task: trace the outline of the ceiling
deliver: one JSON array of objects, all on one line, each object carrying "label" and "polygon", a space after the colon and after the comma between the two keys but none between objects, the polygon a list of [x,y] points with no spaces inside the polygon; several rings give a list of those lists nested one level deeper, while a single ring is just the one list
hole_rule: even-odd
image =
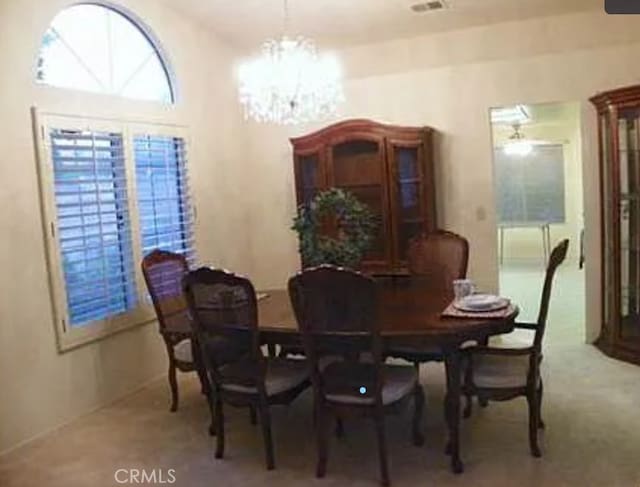
[{"label": "ceiling", "polygon": [[[426,0],[289,0],[290,34],[301,33],[316,40],[320,45],[333,47],[366,43],[428,34],[520,19],[526,19],[588,10],[603,9],[603,0],[443,0],[447,5],[446,9],[415,14],[409,6]],[[163,0],[176,10],[188,16],[196,18],[216,32],[221,38],[240,48],[255,48],[266,38],[281,35],[283,28],[283,0]]]}]

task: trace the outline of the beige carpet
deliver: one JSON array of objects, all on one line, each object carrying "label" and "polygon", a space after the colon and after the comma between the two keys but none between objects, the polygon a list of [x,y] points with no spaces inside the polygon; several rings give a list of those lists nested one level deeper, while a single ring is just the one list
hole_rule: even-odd
[{"label": "beige carpet", "polygon": [[[593,348],[582,343],[581,324],[574,311],[569,316],[558,295],[552,307],[549,339],[546,344],[545,365],[546,394],[543,413],[548,429],[542,434],[543,458],[534,460],[528,452],[526,402],[522,399],[504,403],[492,403],[484,411],[476,407],[474,416],[462,423],[462,454],[467,469],[460,477],[452,474],[443,451],[446,436],[442,418],[443,370],[435,363],[421,369],[428,396],[425,424],[426,445],[419,449],[410,444],[409,412],[388,419],[387,426],[393,486],[429,485],[433,486],[466,485],[477,487],[524,486],[575,486],[640,487],[640,368],[608,359]],[[122,468],[159,469],[175,469],[175,485],[211,487],[333,485],[372,486],[378,483],[378,466],[372,424],[365,420],[348,421],[344,440],[332,439],[327,478],[320,480],[314,479],[315,445],[312,430],[310,394],[306,394],[289,408],[274,408],[273,417],[277,470],[265,471],[260,429],[249,424],[247,411],[230,410],[227,416],[227,454],[224,460],[213,459],[213,439],[207,435],[208,411],[193,377],[181,376],[182,402],[178,413],[169,413],[167,384],[162,380],[129,398],[83,418],[0,459],[0,487],[26,486],[59,487],[90,486],[117,486],[113,473]],[[533,302],[537,301],[537,290],[527,294]]]}]

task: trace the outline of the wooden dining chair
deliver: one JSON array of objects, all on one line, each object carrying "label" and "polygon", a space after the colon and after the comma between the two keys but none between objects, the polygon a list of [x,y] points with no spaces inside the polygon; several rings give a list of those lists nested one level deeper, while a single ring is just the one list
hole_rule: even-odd
[{"label": "wooden dining chair", "polygon": [[196,371],[199,376],[203,394],[208,394],[209,386],[200,356],[199,348],[193,339],[193,333],[186,302],[182,289],[182,279],[188,271],[188,264],[184,255],[162,250],[155,250],[144,257],[141,267],[148,291],[154,307],[159,325],[159,330],[165,344],[169,361],[168,376],[171,392],[171,404],[170,411],[174,412],[178,409],[179,397],[177,378],[177,371],[186,372]]},{"label": "wooden dining chair", "polygon": [[[328,458],[328,415],[332,413],[338,417],[353,414],[360,414],[374,418],[376,428],[382,485],[390,485],[384,422],[385,413],[402,405],[407,399],[414,398],[415,406],[413,421],[413,440],[416,445],[422,445],[421,419],[424,397],[415,369],[409,366],[383,364],[384,351],[376,317],[376,285],[373,280],[357,272],[331,266],[321,266],[306,270],[290,279],[288,287],[295,316],[302,334],[305,353],[310,363],[314,398],[318,447],[317,477],[324,477]],[[365,361],[359,359],[364,353],[369,359]]]},{"label": "wooden dining chair", "polygon": [[187,274],[184,280],[184,288],[197,340],[201,348],[201,354],[213,388],[210,398],[210,406],[217,437],[215,457],[222,458],[224,454],[225,436],[223,404],[239,407],[244,407],[257,411],[263,434],[267,469],[275,468],[270,415],[270,406],[280,404],[285,405],[290,403],[310,384],[308,368],[306,361],[264,357],[262,352],[258,324],[258,316],[256,296],[252,283],[247,279],[222,270],[201,268]]},{"label": "wooden dining chair", "polygon": [[466,369],[463,387],[463,393],[466,397],[465,417],[469,417],[472,411],[472,397],[476,396],[483,401],[506,401],[523,395],[527,398],[529,413],[529,440],[531,454],[538,458],[541,454],[538,442],[538,429],[545,427],[541,417],[541,406],[543,394],[543,383],[540,373],[540,367],[542,360],[542,342],[546,326],[553,281],[557,269],[565,260],[570,240],[565,239],[556,246],[551,254],[546,271],[537,322],[533,323],[516,322],[515,327],[535,331],[533,341],[530,346],[522,347],[477,346],[465,350],[466,358]]},{"label": "wooden dining chair", "polygon": [[[469,244],[465,238],[452,232],[439,230],[432,233],[420,235],[410,241],[407,253],[409,271],[412,279],[420,281],[426,292],[433,292],[442,295],[449,295],[453,300],[453,281],[457,279],[465,279],[467,271],[469,254]],[[402,345],[402,347],[394,347],[389,350],[388,355],[395,358],[399,358],[412,362],[417,370],[420,363],[443,360],[443,355],[439,349],[431,348],[421,348]]]}]

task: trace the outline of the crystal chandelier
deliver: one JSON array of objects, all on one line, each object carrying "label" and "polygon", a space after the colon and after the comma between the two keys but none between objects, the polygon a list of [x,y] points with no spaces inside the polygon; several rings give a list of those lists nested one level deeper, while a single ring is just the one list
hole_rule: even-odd
[{"label": "crystal chandelier", "polygon": [[[242,63],[238,69],[239,99],[244,108],[246,118],[251,118],[259,122],[271,122],[279,124],[295,124],[309,122],[325,118],[335,113],[339,104],[344,100],[340,67],[336,58],[327,54],[319,55],[315,46],[311,40],[301,37],[292,38],[285,35],[278,40],[270,39],[263,44],[260,56]],[[284,0],[285,32],[287,31],[289,14],[287,0]]]}]

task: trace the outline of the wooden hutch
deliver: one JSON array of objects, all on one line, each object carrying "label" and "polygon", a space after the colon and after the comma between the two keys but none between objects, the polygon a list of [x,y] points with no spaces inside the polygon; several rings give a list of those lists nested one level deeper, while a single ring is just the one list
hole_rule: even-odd
[{"label": "wooden hutch", "polygon": [[405,253],[409,239],[423,232],[433,231],[436,227],[435,196],[434,192],[433,129],[426,127],[403,127],[356,119],[336,123],[311,134],[291,139],[293,147],[296,192],[298,205],[308,203],[319,191],[332,187],[348,190],[373,210],[379,221],[378,231],[372,248],[362,263],[362,271],[374,274],[402,275],[407,273]]}]

